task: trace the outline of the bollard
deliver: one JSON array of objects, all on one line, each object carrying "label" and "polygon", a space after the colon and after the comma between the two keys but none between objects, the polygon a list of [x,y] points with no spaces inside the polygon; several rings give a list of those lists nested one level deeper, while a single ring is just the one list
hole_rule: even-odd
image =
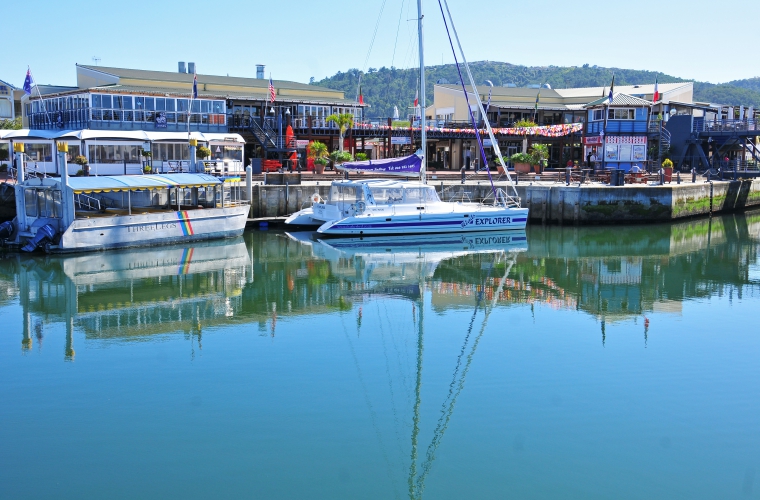
[{"label": "bollard", "polygon": [[460,169],[461,177],[461,184],[464,184],[465,182],[466,174],[465,167],[463,167]]},{"label": "bollard", "polygon": [[695,168],[692,168],[691,172],[692,176],[692,183],[696,183],[697,173]]},{"label": "bollard", "polygon": [[738,177],[738,172],[736,166],[737,165],[734,165],[733,174],[733,180],[736,181]]},{"label": "bollard", "polygon": [[711,180],[711,173],[709,169],[708,169],[706,173],[706,182],[710,182]]},{"label": "bollard", "polygon": [[565,175],[566,179],[566,185],[569,186],[570,184],[571,175],[571,171],[569,167],[566,167],[566,171]]},{"label": "bollard", "polygon": [[659,171],[660,179],[660,185],[664,185],[664,169],[661,168]]},{"label": "bollard", "polygon": [[680,171],[678,171],[676,177],[677,184],[680,185],[681,181],[680,176]]}]

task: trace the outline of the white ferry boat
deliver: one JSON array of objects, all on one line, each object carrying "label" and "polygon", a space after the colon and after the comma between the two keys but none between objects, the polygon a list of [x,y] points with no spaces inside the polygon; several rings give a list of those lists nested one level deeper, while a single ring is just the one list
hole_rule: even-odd
[{"label": "white ferry boat", "polygon": [[26,177],[20,156],[19,182],[15,186],[17,216],[13,221],[0,224],[0,243],[30,252],[40,248],[52,253],[75,252],[146,246],[240,236],[244,232],[250,203],[243,201],[239,177],[220,178],[204,174],[131,175],[88,177],[69,177],[64,167],[61,177]]}]

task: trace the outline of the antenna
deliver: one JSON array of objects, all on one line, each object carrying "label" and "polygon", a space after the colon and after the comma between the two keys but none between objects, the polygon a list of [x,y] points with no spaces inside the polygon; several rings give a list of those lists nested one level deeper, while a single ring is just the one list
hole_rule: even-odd
[{"label": "antenna", "polygon": [[94,56],[93,55],[92,60],[96,66],[98,66],[101,59],[101,58]]}]

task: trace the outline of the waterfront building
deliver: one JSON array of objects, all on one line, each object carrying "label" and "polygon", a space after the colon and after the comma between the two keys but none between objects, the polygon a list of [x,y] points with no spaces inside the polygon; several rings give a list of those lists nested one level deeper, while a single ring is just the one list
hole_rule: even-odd
[{"label": "waterfront building", "polygon": [[[154,132],[163,134],[161,143],[152,148],[153,163],[161,169],[166,162],[187,162],[187,133],[197,132],[215,139],[207,144],[212,151],[212,158],[235,166],[235,171],[244,164],[242,143],[246,144],[246,158],[288,158],[299,149],[305,150],[306,143],[295,138],[286,140],[288,126],[311,130],[311,139],[330,139],[332,125],[325,120],[332,113],[351,113],[360,121],[363,107],[346,98],[343,92],[295,82],[272,80],[275,98],[272,103],[269,88],[269,80],[263,78],[263,66],[259,65],[257,78],[246,78],[195,74],[194,63],[179,62],[177,72],[76,65],[77,86],[56,92],[35,93],[22,99],[24,108],[23,123],[25,128],[42,131],[87,130],[91,139],[107,149],[81,146],[91,163],[135,161],[135,155],[120,152],[113,141],[127,141],[126,147],[140,146],[127,132]],[[197,79],[197,98],[193,98],[193,78]],[[89,158],[92,151],[97,157]]]}]

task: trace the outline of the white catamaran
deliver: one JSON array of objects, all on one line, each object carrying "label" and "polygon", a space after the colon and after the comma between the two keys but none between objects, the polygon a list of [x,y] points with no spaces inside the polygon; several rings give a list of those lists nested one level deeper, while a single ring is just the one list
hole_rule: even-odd
[{"label": "white catamaran", "polygon": [[[324,200],[315,194],[312,206],[295,213],[285,220],[288,225],[317,227],[317,232],[326,235],[372,235],[502,230],[509,229],[525,229],[529,209],[521,207],[516,188],[509,174],[489,122],[485,119],[486,130],[497,158],[507,175],[512,195],[495,186],[490,176],[492,195],[480,203],[464,202],[443,202],[433,187],[426,184],[425,168],[427,145],[425,120],[421,121],[421,150],[409,157],[344,163],[340,168],[347,171],[408,176],[419,175],[419,181],[367,180],[339,180],[332,183],[328,198]],[[420,110],[425,111],[425,81],[421,0],[418,0],[418,27],[420,70]],[[448,32],[450,24],[460,52],[465,70],[472,87],[476,86],[465,58],[445,0],[442,1],[441,9]],[[469,111],[484,164],[488,161],[473,113]],[[487,117],[477,91],[473,93],[482,117]],[[469,107],[469,98],[460,69],[460,80]],[[459,64],[454,50],[458,70]]]},{"label": "white catamaran", "polygon": [[25,177],[22,144],[18,144],[18,181],[15,186],[17,216],[14,220],[0,225],[0,242],[30,252],[40,247],[51,253],[60,253],[155,245],[239,236],[244,232],[250,202],[241,200],[240,178],[220,178],[204,174],[131,175],[88,177],[69,177],[65,165],[65,143],[59,143],[59,160],[64,167],[59,178],[47,177]]}]

